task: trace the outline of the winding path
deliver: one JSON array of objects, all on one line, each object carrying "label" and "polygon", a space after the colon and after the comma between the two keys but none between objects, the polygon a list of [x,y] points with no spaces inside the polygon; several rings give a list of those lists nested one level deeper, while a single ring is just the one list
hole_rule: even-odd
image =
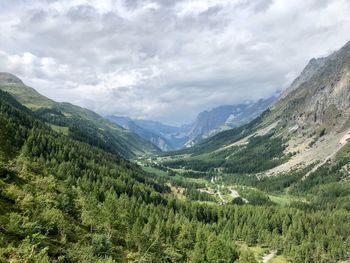
[{"label": "winding path", "polygon": [[217,185],[218,193],[218,195],[221,200],[222,204],[225,204],[226,202],[222,196],[221,194],[219,185]]}]

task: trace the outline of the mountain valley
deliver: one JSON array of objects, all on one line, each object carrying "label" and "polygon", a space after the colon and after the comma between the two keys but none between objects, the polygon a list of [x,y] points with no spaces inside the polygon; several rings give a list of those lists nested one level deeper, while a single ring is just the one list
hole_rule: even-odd
[{"label": "mountain valley", "polygon": [[[255,103],[221,107],[200,114],[194,124],[179,128],[153,122],[113,116],[108,117],[112,122],[89,110],[67,103],[59,103],[43,96],[10,73],[0,73],[0,262],[184,262],[199,263],[236,262],[240,263],[273,262],[329,262],[342,263],[350,261],[350,121],[350,42],[327,58],[312,60],[302,73],[280,97]],[[195,141],[193,146],[173,151]]]},{"label": "mountain valley", "polygon": [[260,115],[265,110],[277,99],[274,96],[267,99],[262,99],[256,102],[242,104],[222,106],[217,107],[209,111],[204,111],[200,113],[192,123],[186,124],[179,127],[165,125],[158,122],[146,120],[134,120],[128,117],[110,116],[106,117],[108,120],[129,130],[137,134],[141,137],[151,142],[163,151],[172,151],[184,148],[188,148],[208,137],[212,136],[221,131],[232,129],[232,128],[242,126]]}]

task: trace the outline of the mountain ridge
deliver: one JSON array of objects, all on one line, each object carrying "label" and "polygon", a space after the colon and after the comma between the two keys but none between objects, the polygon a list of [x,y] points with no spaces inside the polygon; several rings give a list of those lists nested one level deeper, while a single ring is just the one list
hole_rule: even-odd
[{"label": "mountain ridge", "polygon": [[203,140],[223,130],[226,130],[241,126],[247,123],[259,115],[264,110],[270,106],[275,101],[276,97],[273,96],[267,99],[261,99],[255,102],[249,102],[241,104],[219,106],[212,109],[200,112],[192,123],[187,124],[177,127],[163,124],[155,121],[132,119],[128,117],[115,116],[115,115],[106,116],[107,119],[132,131],[155,144],[164,151],[172,151],[177,149],[190,147]]},{"label": "mountain ridge", "polygon": [[[118,153],[127,158],[134,158],[138,155],[147,154],[151,152],[157,152],[158,148],[152,144],[135,134],[129,132],[121,127],[107,121],[103,117],[92,111],[69,103],[61,102],[56,102],[42,95],[32,88],[26,85],[17,77],[8,73],[0,73],[0,89],[9,93],[15,97],[19,102],[33,111],[41,119],[53,125],[63,132],[68,132],[73,137],[82,141],[94,141],[96,145],[113,152]],[[87,138],[83,133],[90,134]]]},{"label": "mountain ridge", "polygon": [[[202,169],[213,168],[230,170],[235,171],[239,163],[235,163],[241,152],[251,145],[256,144],[256,147],[261,147],[261,155],[271,154],[270,165],[260,172],[270,175],[283,173],[297,168],[313,165],[317,162],[323,162],[336,154],[347,143],[346,139],[350,130],[350,41],[339,50],[320,60],[312,59],[299,76],[271,108],[252,122],[239,128],[219,133],[188,149],[170,154],[174,156],[178,155],[178,161],[171,165],[190,168],[202,166]],[[271,151],[268,141],[274,144],[278,152]],[[284,147],[278,149],[277,138]],[[265,142],[260,140],[264,138],[269,139]],[[255,152],[252,147],[251,153]]]}]

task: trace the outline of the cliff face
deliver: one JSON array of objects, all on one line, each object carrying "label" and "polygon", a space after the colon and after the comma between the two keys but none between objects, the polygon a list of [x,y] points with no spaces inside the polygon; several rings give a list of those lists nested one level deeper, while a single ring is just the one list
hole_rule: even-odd
[{"label": "cliff face", "polygon": [[347,125],[350,114],[349,110],[350,108],[350,41],[343,48],[329,56],[320,60],[312,60],[302,73],[300,77],[295,80],[282,99],[277,103],[276,108],[283,109],[284,115],[295,121],[298,125],[305,125],[309,124],[324,125],[330,129],[333,127],[342,128]]}]

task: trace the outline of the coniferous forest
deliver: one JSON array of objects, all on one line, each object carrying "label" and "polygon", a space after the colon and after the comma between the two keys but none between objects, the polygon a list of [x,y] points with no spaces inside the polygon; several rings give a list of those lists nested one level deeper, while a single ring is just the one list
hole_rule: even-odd
[{"label": "coniferous forest", "polygon": [[135,0],[0,0],[0,263],[294,263],[350,263],[350,43],[349,38],[350,0]]},{"label": "coniferous forest", "polygon": [[[311,203],[293,204],[282,208],[258,196],[252,197],[259,201],[246,204],[239,202],[220,205],[209,196],[194,194],[195,185],[188,188],[189,198],[180,199],[172,194],[170,187],[162,177],[146,172],[137,165],[113,153],[97,147],[95,143],[90,144],[76,140],[54,130],[33,112],[22,105],[6,92],[0,92],[1,151],[0,190],[0,258],[2,262],[173,262],[258,262],[249,249],[242,249],[239,244],[243,243],[249,246],[263,246],[282,254],[291,262],[338,262],[349,258],[350,244],[350,227],[349,196],[335,182],[329,186],[328,195]],[[294,191],[306,192],[319,178],[318,173],[325,173],[333,168],[325,168],[295,187]],[[274,180],[268,184],[247,179],[242,185],[250,185],[263,189],[267,187],[273,191]],[[331,200],[338,200],[339,206],[326,205]],[[340,200],[337,192],[346,197]],[[187,187],[185,182],[177,184]],[[322,194],[325,189],[318,189]]]}]

